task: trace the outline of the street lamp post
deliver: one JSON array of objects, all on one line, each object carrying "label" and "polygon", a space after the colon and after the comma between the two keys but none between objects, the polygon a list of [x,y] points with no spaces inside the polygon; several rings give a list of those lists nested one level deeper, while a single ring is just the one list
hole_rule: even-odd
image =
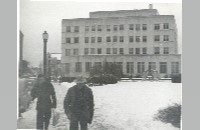
[{"label": "street lamp post", "polygon": [[47,31],[44,31],[43,36],[42,34],[43,38],[44,45],[43,52],[43,68],[44,76],[47,77],[47,43],[49,35],[48,35]]}]

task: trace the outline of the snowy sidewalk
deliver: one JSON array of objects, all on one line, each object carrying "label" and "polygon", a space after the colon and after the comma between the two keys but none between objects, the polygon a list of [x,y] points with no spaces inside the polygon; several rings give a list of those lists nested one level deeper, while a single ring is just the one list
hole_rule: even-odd
[{"label": "snowy sidewalk", "polygon": [[[154,121],[153,119],[154,115],[158,112],[158,110],[166,107],[174,103],[181,103],[181,97],[182,83],[174,84],[170,82],[160,82],[140,81],[135,82],[120,82],[116,84],[90,87],[93,91],[95,104],[94,118],[92,123],[89,127],[89,130],[180,130],[174,127],[170,124],[165,124],[159,121]],[[74,83],[63,83],[60,85],[54,84],[57,97],[57,107],[56,111],[60,113],[59,123],[54,127],[51,124],[49,130],[68,130],[69,125],[69,121],[64,113],[63,106],[63,101],[68,88],[74,85]],[[23,118],[18,120],[18,128],[35,129],[36,116],[35,103],[33,103],[30,108],[27,112],[23,113]]]},{"label": "snowy sidewalk", "polygon": [[[37,112],[35,108],[36,108],[36,101],[32,102],[32,103],[27,111],[23,113],[22,114],[23,117],[18,119],[17,124],[17,128],[20,129],[36,129],[36,114]],[[64,98],[65,93],[64,93],[67,89],[66,86],[64,91],[61,89],[59,88],[63,86],[61,85],[57,84],[59,83],[54,83],[56,84],[53,84],[56,92],[57,100],[57,107],[56,111],[60,112],[58,111],[62,108],[64,107],[60,107],[63,105],[61,105]],[[57,128],[53,126],[52,125],[52,119],[51,117],[49,128],[49,130],[54,130]],[[66,128],[65,130],[67,130]]]}]

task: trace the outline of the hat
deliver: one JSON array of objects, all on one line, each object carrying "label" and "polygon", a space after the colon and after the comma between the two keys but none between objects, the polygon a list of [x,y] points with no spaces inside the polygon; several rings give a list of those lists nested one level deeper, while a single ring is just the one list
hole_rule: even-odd
[{"label": "hat", "polygon": [[86,82],[86,78],[85,78],[82,76],[77,76],[75,80],[73,81],[76,83],[85,83]]}]

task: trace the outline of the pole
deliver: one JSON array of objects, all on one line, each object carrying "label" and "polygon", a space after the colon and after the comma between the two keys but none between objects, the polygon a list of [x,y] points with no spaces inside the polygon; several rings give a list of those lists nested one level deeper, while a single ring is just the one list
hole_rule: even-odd
[{"label": "pole", "polygon": [[44,75],[47,79],[47,67],[46,69],[47,65],[47,39],[44,39],[44,45],[43,58],[43,65]]}]

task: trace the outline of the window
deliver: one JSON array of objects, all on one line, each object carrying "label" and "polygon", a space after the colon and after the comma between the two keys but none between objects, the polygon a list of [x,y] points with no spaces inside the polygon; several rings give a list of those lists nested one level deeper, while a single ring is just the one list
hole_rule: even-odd
[{"label": "window", "polygon": [[75,72],[82,72],[82,63],[80,62],[76,62],[75,65]]},{"label": "window", "polygon": [[154,24],[154,30],[159,30],[160,29],[160,25],[158,24]]},{"label": "window", "polygon": [[85,32],[89,32],[89,26],[85,26]]},{"label": "window", "polygon": [[140,74],[144,72],[145,68],[145,62],[137,62],[137,72]]},{"label": "window", "polygon": [[98,43],[101,43],[102,41],[102,37],[98,37],[97,41],[98,39]]},{"label": "window", "polygon": [[102,49],[100,48],[97,49],[97,54],[102,54]]},{"label": "window", "polygon": [[111,54],[111,48],[106,48],[106,54]]},{"label": "window", "polygon": [[126,66],[127,70],[128,75],[129,74],[133,74],[134,72],[134,62],[127,62],[127,68]]},{"label": "window", "polygon": [[79,26],[75,26],[74,28],[74,32],[79,32]]},{"label": "window", "polygon": [[113,42],[117,42],[118,41],[118,37],[117,36],[113,36]]},{"label": "window", "polygon": [[66,43],[71,43],[71,38],[66,38]]},{"label": "window", "polygon": [[154,41],[160,41],[160,35],[155,35],[154,37]]},{"label": "window", "polygon": [[101,67],[101,65],[102,67],[101,62],[96,62],[95,61],[94,66]]},{"label": "window", "polygon": [[86,62],[85,64],[85,68],[86,72],[89,72],[92,67],[92,62]]},{"label": "window", "polygon": [[113,30],[116,31],[118,30],[118,25],[113,25]]},{"label": "window", "polygon": [[179,62],[171,62],[171,67],[172,71],[171,69],[172,73],[172,74],[176,74],[179,73]]},{"label": "window", "polygon": [[140,36],[136,36],[136,42],[140,42]]},{"label": "window", "polygon": [[87,55],[89,54],[89,48],[85,48],[84,50],[84,54]]},{"label": "window", "polygon": [[136,54],[140,54],[140,48],[135,48]]},{"label": "window", "polygon": [[160,48],[158,47],[154,47],[154,54],[160,54]]},{"label": "window", "polygon": [[79,50],[77,49],[73,49],[73,55],[79,55]]},{"label": "window", "polygon": [[124,42],[124,37],[122,36],[120,36],[120,42]]},{"label": "window", "polygon": [[65,49],[65,56],[70,56],[71,50],[69,49]]},{"label": "window", "polygon": [[143,38],[142,36],[143,42],[147,42],[147,36],[143,36]]},{"label": "window", "polygon": [[90,51],[91,54],[95,54],[95,48],[91,48]]},{"label": "window", "polygon": [[119,25],[119,30],[124,30],[124,25]]},{"label": "window", "polygon": [[129,41],[130,43],[134,42],[134,40],[133,36],[129,36]]},{"label": "window", "polygon": [[149,64],[148,69],[151,70],[156,70],[156,62],[149,62]]},{"label": "window", "polygon": [[96,29],[94,24],[92,27],[92,28],[93,33]]},{"label": "window", "polygon": [[129,24],[129,30],[134,30],[134,25],[133,24]]},{"label": "window", "polygon": [[169,41],[169,35],[164,35],[163,41]]},{"label": "window", "polygon": [[102,31],[102,26],[100,25],[98,25],[97,29],[98,31]]},{"label": "window", "polygon": [[114,63],[112,62],[106,62],[107,67],[108,66],[110,66]]},{"label": "window", "polygon": [[163,29],[169,29],[169,24],[168,23],[164,23],[163,25]]},{"label": "window", "polygon": [[70,73],[70,63],[65,63],[65,71],[66,73]]},{"label": "window", "polygon": [[129,54],[134,54],[134,48],[129,48]]},{"label": "window", "polygon": [[143,24],[142,26],[142,30],[147,30],[147,24]]},{"label": "window", "polygon": [[117,48],[113,48],[113,54],[117,54]]},{"label": "window", "polygon": [[66,32],[71,32],[71,26],[67,26],[66,28]]},{"label": "window", "polygon": [[89,43],[89,37],[85,37],[85,43]]},{"label": "window", "polygon": [[160,62],[160,73],[167,73],[167,62]]},{"label": "window", "polygon": [[147,48],[145,47],[143,48],[142,49],[142,54],[147,54]]},{"label": "window", "polygon": [[136,31],[139,31],[140,29],[140,24],[136,24]]},{"label": "window", "polygon": [[119,52],[120,50],[120,54],[124,54],[124,49],[122,48],[120,48]]},{"label": "window", "polygon": [[111,31],[111,26],[109,25],[107,25],[106,28],[107,31]]},{"label": "window", "polygon": [[91,37],[91,43],[95,43],[95,37]]},{"label": "window", "polygon": [[75,37],[74,39],[74,43],[79,43],[79,37]]},{"label": "window", "polygon": [[106,41],[109,42],[111,42],[111,37],[106,37]]},{"label": "window", "polygon": [[119,66],[120,71],[123,72],[123,62],[116,62],[117,66]]},{"label": "window", "polygon": [[163,54],[169,54],[169,47],[164,47]]}]

